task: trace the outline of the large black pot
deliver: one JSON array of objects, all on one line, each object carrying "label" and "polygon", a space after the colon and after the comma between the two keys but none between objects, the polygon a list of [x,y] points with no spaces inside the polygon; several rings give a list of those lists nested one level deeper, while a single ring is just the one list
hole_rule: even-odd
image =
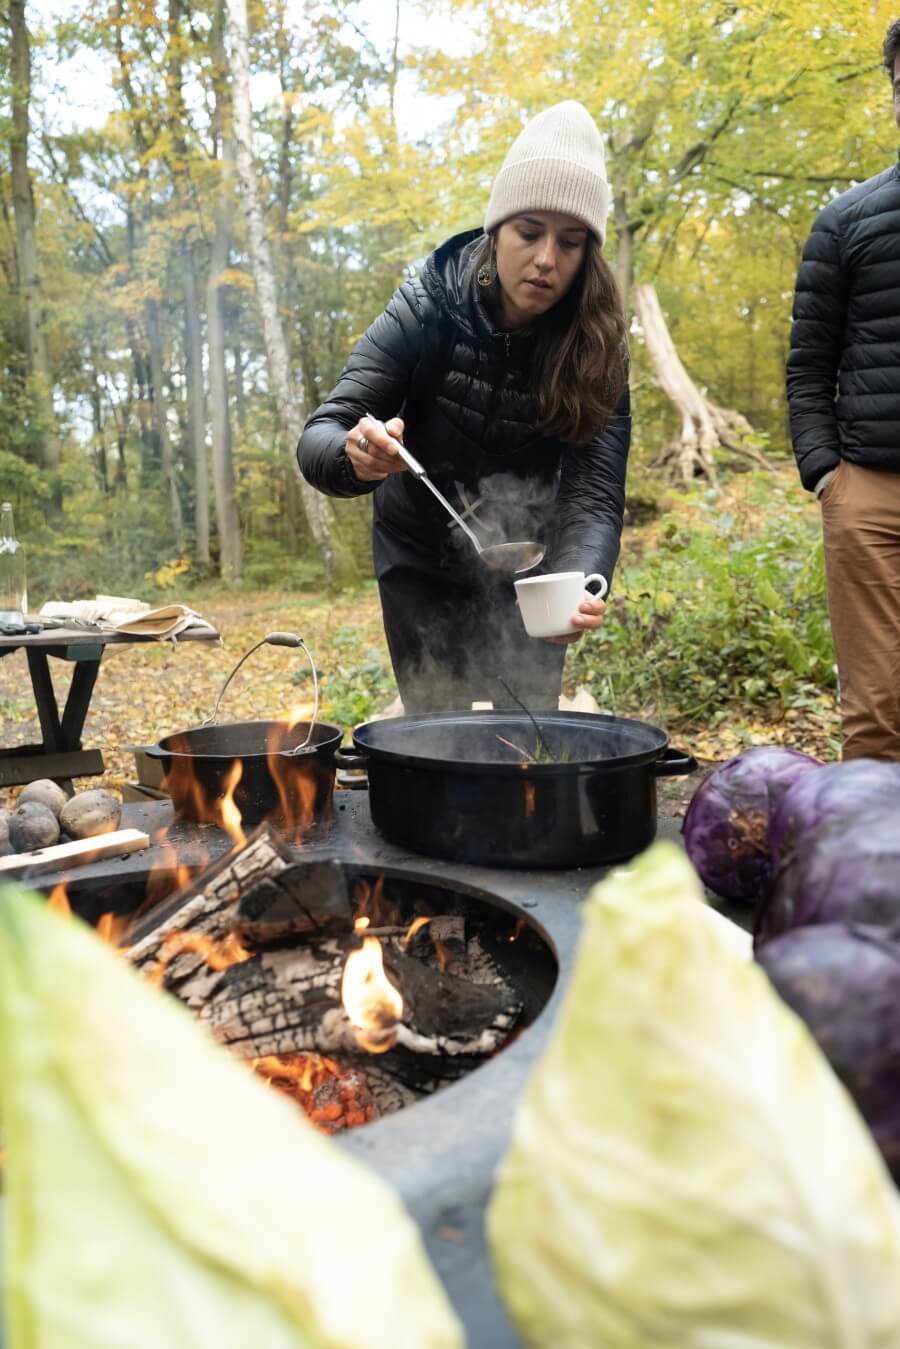
[{"label": "large black pot", "polygon": [[[534,868],[606,864],[628,858],[643,850],[655,837],[657,816],[656,781],[660,776],[688,774],[697,764],[685,751],[670,749],[665,731],[640,721],[598,714],[563,712],[539,713],[536,718],[546,747],[539,746],[533,724],[525,714],[496,711],[411,716],[368,723],[354,731],[355,754],[338,750],[338,768],[366,768],[373,824],[391,841],[427,855],[486,865]],[[554,761],[528,762],[498,736],[542,760],[548,749]]]},{"label": "large black pot", "polygon": [[283,724],[272,721],[255,721],[198,727],[166,736],[145,752],[162,762],[165,788],[172,797],[176,818],[193,822],[218,821],[235,761],[241,764],[241,775],[233,794],[245,830],[266,819],[283,828],[305,827],[329,819],[335,778],[335,751],[343,735],[339,727],[319,722],[313,728],[309,744],[295,753],[288,752],[303,743],[309,731],[309,722],[300,722],[289,731]]}]

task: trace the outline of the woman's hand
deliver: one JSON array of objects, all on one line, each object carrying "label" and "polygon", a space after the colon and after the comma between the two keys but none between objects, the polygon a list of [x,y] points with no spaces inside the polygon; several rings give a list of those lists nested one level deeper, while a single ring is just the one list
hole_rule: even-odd
[{"label": "woman's hand", "polygon": [[396,442],[403,439],[404,421],[397,416],[383,423],[365,415],[349,433],[344,446],[356,476],[362,482],[382,481],[391,474],[406,471],[406,466],[397,454]]},{"label": "woman's hand", "polygon": [[599,628],[602,624],[606,608],[606,604],[604,600],[596,596],[588,596],[580,603],[578,611],[570,619],[571,626],[579,627],[579,631],[571,634],[549,637],[541,639],[554,644],[567,645],[578,641],[583,636],[584,632]]}]

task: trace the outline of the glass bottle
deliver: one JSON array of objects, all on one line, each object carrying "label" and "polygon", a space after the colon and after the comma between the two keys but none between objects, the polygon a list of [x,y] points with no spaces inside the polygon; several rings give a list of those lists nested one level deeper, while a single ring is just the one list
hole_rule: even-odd
[{"label": "glass bottle", "polygon": [[27,610],[26,566],[24,549],[16,537],[11,503],[5,501],[0,508],[0,624],[21,627],[24,623]]}]

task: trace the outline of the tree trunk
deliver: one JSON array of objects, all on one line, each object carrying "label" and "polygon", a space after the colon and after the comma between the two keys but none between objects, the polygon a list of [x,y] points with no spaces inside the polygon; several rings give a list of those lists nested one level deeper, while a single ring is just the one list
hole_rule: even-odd
[{"label": "tree trunk", "polygon": [[210,556],[209,525],[209,483],[205,431],[206,419],[203,380],[201,326],[192,248],[187,239],[183,238],[181,248],[183,291],[185,306],[185,343],[188,429],[195,474],[195,545],[197,561],[205,569],[209,568]]},{"label": "tree trunk", "polygon": [[633,280],[633,265],[634,235],[627,218],[626,197],[622,194],[617,194],[614,199],[614,216],[616,227],[616,275],[624,311],[627,315],[630,309]]},{"label": "tree trunk", "polygon": [[[229,0],[229,37],[234,106],[234,129],[237,171],[240,180],[242,205],[247,225],[248,243],[258,302],[261,314],[268,369],[285,450],[293,467],[296,448],[302,429],[302,421],[293,390],[284,335],[279,315],[275,274],[258,191],[253,149],[249,81],[247,0]],[[300,491],[309,528],[322,557],[327,578],[331,582],[338,580],[343,567],[332,533],[333,512],[327,500],[301,478]]]},{"label": "tree trunk", "polygon": [[753,429],[741,413],[717,407],[693,381],[679,357],[661,309],[655,287],[648,282],[634,286],[633,299],[657,381],[682,416],[682,428],[679,438],[663,450],[657,462],[659,466],[673,465],[684,483],[703,476],[714,485],[717,476],[712,454],[722,448],[747,459],[764,468],[773,467],[765,455],[748,442]]},{"label": "tree trunk", "polygon": [[59,448],[52,402],[52,387],[46,341],[36,239],[34,199],[28,165],[30,83],[30,49],[25,10],[25,0],[10,0],[8,18],[11,34],[10,60],[12,121],[9,144],[11,181],[18,256],[19,286],[25,322],[25,349],[29,396],[36,413],[36,429],[42,464],[48,470],[57,469],[59,462]]},{"label": "tree trunk", "polygon": [[163,393],[163,372],[162,349],[158,305],[156,299],[147,299],[145,306],[147,325],[152,387],[152,402],[163,477],[169,499],[170,519],[177,546],[182,551],[184,544],[184,522],[176,478],[173,451],[168,429],[167,410]]},{"label": "tree trunk", "polygon": [[243,352],[237,331],[240,321],[240,306],[234,303],[224,307],[226,327],[235,332],[232,351],[232,368],[234,387],[235,409],[238,429],[242,437],[246,432],[248,419],[246,389],[244,381],[244,363]]},{"label": "tree trunk", "polygon": [[222,579],[237,584],[242,574],[242,548],[235,490],[226,363],[226,345],[220,277],[227,267],[231,240],[231,226],[233,149],[229,130],[230,107],[224,39],[224,0],[217,1],[211,37],[215,99],[213,130],[215,139],[214,154],[221,146],[221,172],[207,290],[210,404],[212,435],[212,460],[216,518],[219,541],[219,569]]},{"label": "tree trunk", "polygon": [[101,390],[98,376],[96,359],[94,358],[91,365],[91,397],[92,425],[95,448],[96,465],[99,482],[104,495],[108,495],[110,489],[106,448],[104,437]]}]

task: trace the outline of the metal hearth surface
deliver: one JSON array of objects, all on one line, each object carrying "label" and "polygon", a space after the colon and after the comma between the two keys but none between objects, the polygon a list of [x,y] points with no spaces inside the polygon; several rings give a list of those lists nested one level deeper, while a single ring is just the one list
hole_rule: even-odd
[{"label": "metal hearth surface", "polygon": [[[517,909],[536,926],[552,947],[560,968],[554,992],[538,1019],[508,1048],[461,1080],[383,1119],[338,1135],[335,1143],[366,1162],[397,1191],[420,1228],[430,1256],[466,1329],[468,1349],[520,1349],[521,1343],[496,1296],[485,1242],[484,1217],[496,1167],[508,1144],[515,1104],[546,1043],[569,981],[580,926],[579,903],[608,869],[602,867],[567,870],[514,870],[447,862],[397,848],[374,831],[364,792],[337,791],[332,826],[303,848],[303,857],[333,857],[376,869],[382,866],[485,892],[516,914]],[[148,872],[147,853],[81,867],[72,877],[78,889],[88,883],[119,885]],[[230,841],[211,827],[175,824],[169,835],[182,860],[190,860],[201,832],[211,858],[227,850]],[[125,806],[121,824],[146,830],[152,837],[172,821],[171,805],[158,802]],[[661,816],[656,837],[680,842],[680,820]],[[728,916],[746,926],[748,914],[725,909]],[[42,890],[58,877],[41,876]]]}]

